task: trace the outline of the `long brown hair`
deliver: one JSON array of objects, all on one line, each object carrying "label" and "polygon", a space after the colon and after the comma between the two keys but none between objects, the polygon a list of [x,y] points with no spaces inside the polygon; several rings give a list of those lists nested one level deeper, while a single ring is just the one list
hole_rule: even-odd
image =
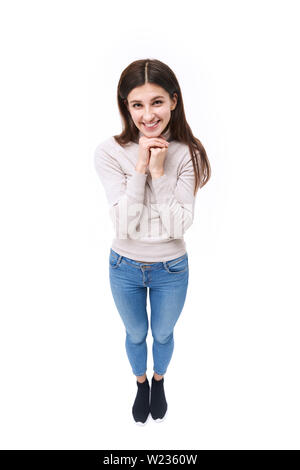
[{"label": "long brown hair", "polygon": [[128,65],[123,71],[120,77],[118,85],[117,94],[118,105],[123,125],[123,130],[121,134],[114,136],[115,140],[123,147],[131,141],[137,142],[139,130],[134,123],[128,110],[126,104],[127,97],[131,90],[147,83],[152,83],[164,88],[172,100],[174,92],[177,94],[177,104],[175,108],[171,113],[171,117],[167,127],[170,131],[171,139],[187,144],[189,147],[195,174],[195,181],[194,196],[198,190],[208,182],[211,175],[211,167],[205,149],[199,139],[194,136],[186,120],[180,87],[177,79],[173,71],[165,64],[159,60],[151,59],[146,59],[142,60],[137,60]]}]

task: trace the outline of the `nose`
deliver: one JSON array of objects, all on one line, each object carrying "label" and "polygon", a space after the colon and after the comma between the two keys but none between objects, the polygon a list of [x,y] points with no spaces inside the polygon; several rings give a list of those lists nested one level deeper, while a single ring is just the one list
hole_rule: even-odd
[{"label": "nose", "polygon": [[143,121],[147,123],[150,123],[154,121],[155,119],[155,117],[151,110],[146,108],[144,113],[143,116]]}]

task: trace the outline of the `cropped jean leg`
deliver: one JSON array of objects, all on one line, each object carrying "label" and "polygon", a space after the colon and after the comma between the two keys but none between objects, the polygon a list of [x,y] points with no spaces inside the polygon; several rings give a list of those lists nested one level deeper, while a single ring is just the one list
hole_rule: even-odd
[{"label": "cropped jean leg", "polygon": [[122,265],[123,271],[116,270],[110,265],[110,284],[111,290],[115,304],[125,327],[126,335],[125,346],[127,355],[134,375],[140,376],[145,374],[147,367],[147,347],[146,340],[149,324],[146,307],[147,297],[147,288],[136,284],[134,278],[126,275],[126,265]]},{"label": "cropped jean leg", "polygon": [[174,327],[183,309],[186,297],[188,282],[188,271],[177,274],[169,273],[170,284],[164,284],[155,286],[150,288],[151,320],[151,327],[153,339],[152,350],[154,364],[153,369],[158,375],[164,375],[171,360],[174,348]]},{"label": "cropped jean leg", "polygon": [[187,291],[189,274],[188,257],[187,253],[170,261],[151,263],[140,262],[123,256],[111,249],[109,259],[110,286],[114,301],[125,327],[126,333],[126,352],[134,374],[138,376],[145,375],[147,368],[147,345],[146,341],[149,324],[147,310],[147,291],[148,287],[151,307],[151,325],[153,340],[152,352],[154,365],[153,370],[159,375],[164,375],[173,354],[174,344],[173,329],[183,309]]}]

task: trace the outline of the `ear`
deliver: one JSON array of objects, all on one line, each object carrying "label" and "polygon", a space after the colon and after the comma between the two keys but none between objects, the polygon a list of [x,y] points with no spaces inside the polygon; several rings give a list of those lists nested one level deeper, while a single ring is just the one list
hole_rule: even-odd
[{"label": "ear", "polygon": [[173,99],[172,97],[173,104],[171,108],[171,110],[174,110],[176,107],[178,99],[178,97],[177,93],[174,92],[173,95]]}]

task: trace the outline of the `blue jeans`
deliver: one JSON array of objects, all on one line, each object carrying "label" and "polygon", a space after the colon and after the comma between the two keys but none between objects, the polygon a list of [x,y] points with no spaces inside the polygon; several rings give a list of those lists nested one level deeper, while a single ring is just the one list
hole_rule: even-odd
[{"label": "blue jeans", "polygon": [[169,261],[150,264],[137,261],[120,255],[111,248],[109,256],[109,273],[111,290],[115,304],[124,324],[126,332],[125,349],[134,375],[139,376],[144,375],[147,369],[147,346],[146,339],[148,331],[147,298],[147,287],[149,287],[149,293],[151,308],[151,327],[153,339],[153,370],[159,375],[165,374],[173,353],[174,345],[173,329],[181,313],[185,302],[188,284],[189,272],[188,253]]}]

